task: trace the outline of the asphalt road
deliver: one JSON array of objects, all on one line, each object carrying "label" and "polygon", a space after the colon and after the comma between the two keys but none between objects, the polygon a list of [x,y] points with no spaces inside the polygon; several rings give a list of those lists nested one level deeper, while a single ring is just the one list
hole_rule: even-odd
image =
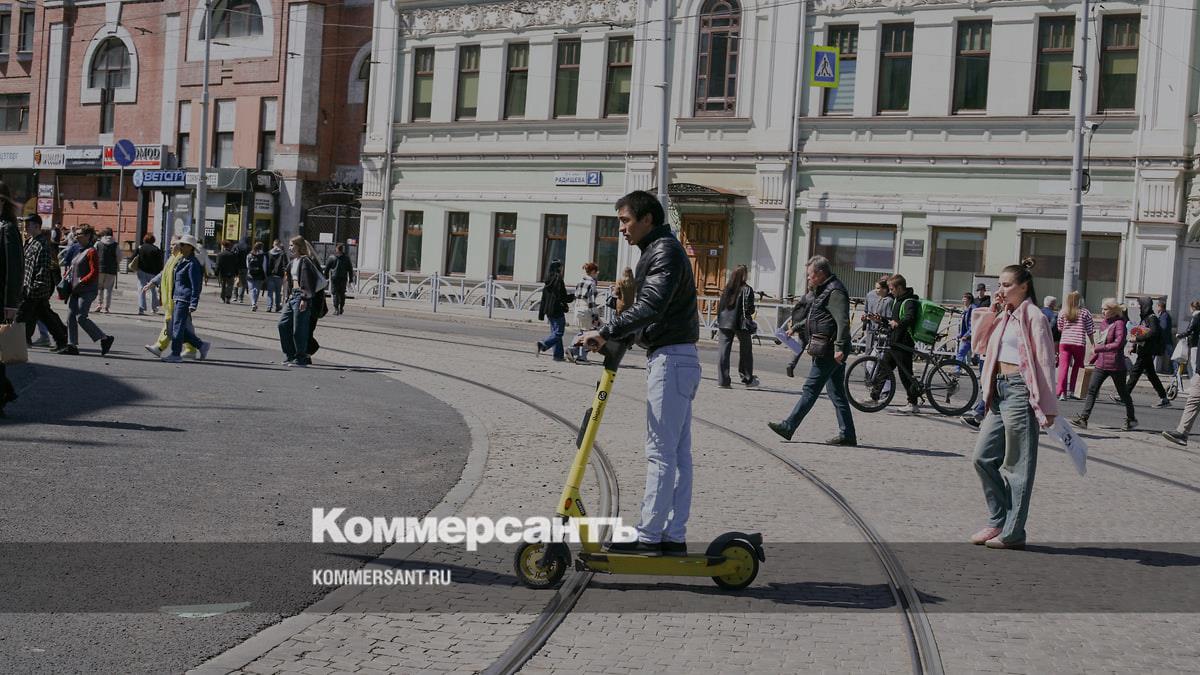
[{"label": "asphalt road", "polygon": [[[150,335],[98,317],[96,323],[117,327],[114,351],[104,358],[87,344],[81,357],[65,357],[33,349],[31,365],[9,367],[21,398],[7,408],[8,418],[0,421],[0,484],[0,575],[7,583],[0,600],[0,672],[179,673],[238,643],[263,628],[303,609],[329,590],[311,584],[311,569],[356,567],[383,545],[353,549],[309,545],[312,507],[345,507],[351,515],[424,516],[458,480],[471,442],[462,418],[450,406],[371,368],[318,367],[302,370],[282,368],[279,353],[217,339],[209,362],[172,365],[153,361],[141,346]],[[249,603],[238,611],[202,619],[180,617],[185,611],[220,612],[229,608],[196,606]]]}]

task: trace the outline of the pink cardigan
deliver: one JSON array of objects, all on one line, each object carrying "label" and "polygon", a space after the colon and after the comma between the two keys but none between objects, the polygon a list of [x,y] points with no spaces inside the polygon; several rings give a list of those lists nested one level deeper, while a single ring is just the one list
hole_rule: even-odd
[{"label": "pink cardigan", "polygon": [[1055,346],[1047,317],[1031,300],[1027,299],[1010,314],[1006,312],[999,314],[988,308],[977,308],[973,315],[973,343],[986,346],[982,351],[986,354],[981,379],[986,404],[989,410],[994,396],[994,389],[991,384],[998,370],[998,357],[1000,350],[1000,341],[1009,320],[1019,320],[1021,330],[1019,371],[1029,390],[1029,402],[1040,424],[1045,426],[1048,417],[1059,415],[1055,393]]}]

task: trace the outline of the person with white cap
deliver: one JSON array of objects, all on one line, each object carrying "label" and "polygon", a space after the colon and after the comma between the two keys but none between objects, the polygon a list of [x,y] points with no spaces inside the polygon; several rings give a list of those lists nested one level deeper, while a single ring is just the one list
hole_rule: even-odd
[{"label": "person with white cap", "polygon": [[179,238],[180,258],[173,271],[172,299],[173,303],[171,339],[171,354],[162,359],[167,362],[177,363],[182,362],[181,351],[185,342],[198,349],[200,361],[206,357],[211,344],[201,341],[195,334],[191,316],[197,307],[203,284],[203,268],[195,253],[199,245],[195,237],[189,233]]},{"label": "person with white cap", "polygon": [[[169,251],[170,255],[164,263],[161,271],[147,282],[142,288],[143,294],[153,286],[159,286],[159,297],[165,299],[162,304],[164,319],[161,331],[154,343],[145,345],[145,349],[156,357],[161,357],[164,351],[167,351],[171,343],[171,329],[174,304],[171,299],[173,292],[174,269],[180,259],[179,234],[171,238]],[[198,351],[192,345],[184,343],[182,351],[182,355],[194,358],[198,356]]]}]

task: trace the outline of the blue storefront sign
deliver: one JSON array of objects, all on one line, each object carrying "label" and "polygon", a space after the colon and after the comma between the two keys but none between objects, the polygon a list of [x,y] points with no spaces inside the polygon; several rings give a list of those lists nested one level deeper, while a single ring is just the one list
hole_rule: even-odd
[{"label": "blue storefront sign", "polygon": [[140,169],[133,172],[133,183],[136,188],[143,189],[168,188],[181,188],[185,187],[186,172],[182,170],[148,170]]}]

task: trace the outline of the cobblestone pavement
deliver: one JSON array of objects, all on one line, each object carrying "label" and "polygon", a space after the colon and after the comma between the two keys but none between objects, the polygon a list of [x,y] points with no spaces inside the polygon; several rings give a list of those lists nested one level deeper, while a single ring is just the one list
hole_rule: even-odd
[{"label": "cobblestone pavement", "polygon": [[[1054,592],[1089,586],[1101,597],[1121,578],[1144,573],[1185,574],[1200,564],[1200,556],[1174,550],[1199,540],[1195,520],[1179,516],[1200,507],[1200,470],[1195,452],[1174,449],[1148,435],[1094,429],[1087,434],[1094,458],[1086,477],[1077,476],[1066,457],[1043,444],[1029,527],[1031,543],[1048,542],[1027,552],[991,552],[959,543],[984,519],[983,499],[970,461],[975,436],[955,421],[933,416],[857,415],[861,448],[837,449],[801,440],[782,444],[764,425],[789,411],[802,381],[763,372],[761,390],[719,390],[708,362],[695,415],[726,425],[792,457],[838,489],[897,551],[916,587],[922,591],[947,672],[1184,672],[1198,669],[1200,623],[1193,606],[1180,608],[1164,595],[1161,603],[1097,608]],[[719,672],[896,672],[908,669],[909,657],[898,612],[879,598],[883,577],[864,549],[831,566],[834,546],[859,545],[863,538],[826,496],[758,449],[731,434],[696,425],[696,495],[689,539],[698,547],[727,528],[762,531],[769,556],[755,585],[741,594],[715,594],[709,580],[598,577],[548,643],[526,666],[526,672],[673,672],[703,668]],[[431,606],[422,612],[396,612],[391,590],[370,589],[291,635],[251,640],[243,672],[477,671],[489,663],[531,622],[547,595],[503,585],[511,563],[501,553],[486,552],[469,562],[472,573],[496,575],[497,612],[481,611],[471,600],[472,588],[429,589]],[[324,346],[354,353],[318,355],[318,360],[378,365],[374,358],[392,359],[496,384],[575,420],[587,403],[599,369],[538,360],[521,329],[478,348],[463,323],[447,323],[444,331],[408,329],[400,315],[352,310],[350,315],[326,319],[318,332]],[[474,421],[473,433],[486,435],[487,459],[480,482],[458,513],[518,516],[549,513],[573,451],[570,431],[519,403],[468,385],[400,365],[395,376],[450,403]],[[634,520],[644,475],[641,357],[621,373],[599,438],[613,459],[621,487],[621,514]],[[274,338],[271,315],[205,314],[202,309],[197,328],[235,332],[249,342]],[[836,431],[831,407],[820,401],[796,439],[825,439]],[[1071,571],[1081,564],[1079,577],[1049,574],[1044,588],[1020,576],[1024,566]],[[1005,607],[1004,598],[1020,588],[1033,600],[1029,607]],[[1194,593],[1194,573],[1176,588]],[[456,564],[449,550],[438,561]]]}]

